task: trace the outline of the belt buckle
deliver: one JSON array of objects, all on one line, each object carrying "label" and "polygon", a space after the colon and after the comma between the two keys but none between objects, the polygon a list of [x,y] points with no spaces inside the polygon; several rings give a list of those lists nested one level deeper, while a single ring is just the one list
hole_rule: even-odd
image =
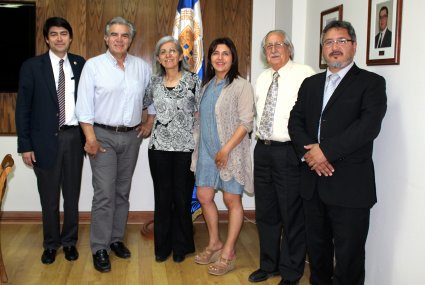
[{"label": "belt buckle", "polygon": [[271,145],[272,144],[271,140],[264,140],[264,144],[267,145]]}]

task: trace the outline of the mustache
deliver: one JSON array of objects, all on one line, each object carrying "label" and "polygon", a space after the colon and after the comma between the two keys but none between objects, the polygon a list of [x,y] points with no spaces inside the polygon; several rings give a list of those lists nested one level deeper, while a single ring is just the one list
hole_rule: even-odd
[{"label": "mustache", "polygon": [[281,55],[280,52],[276,51],[275,51],[271,53],[270,52],[270,56],[280,56]]},{"label": "mustache", "polygon": [[344,54],[340,51],[332,51],[329,55],[329,56],[342,55]]}]

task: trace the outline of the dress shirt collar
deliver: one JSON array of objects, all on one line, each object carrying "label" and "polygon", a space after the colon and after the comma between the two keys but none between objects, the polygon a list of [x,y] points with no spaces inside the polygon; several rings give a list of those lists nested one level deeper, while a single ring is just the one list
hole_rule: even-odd
[{"label": "dress shirt collar", "polygon": [[[110,53],[109,48],[106,52],[106,55],[108,59],[114,66],[118,66],[118,62],[114,56]],[[129,58],[129,54],[127,53],[123,63],[124,63],[124,66],[126,66],[128,62]]]},{"label": "dress shirt collar", "polygon": [[[292,60],[288,60],[288,62],[282,67],[277,71],[279,75],[279,78],[281,78],[291,69],[293,65],[293,61]],[[275,70],[272,68],[270,68],[270,77],[273,78],[273,74],[275,73]]]},{"label": "dress shirt collar", "polygon": [[67,60],[67,52],[63,58],[58,57],[57,55],[50,50],[49,51],[49,56],[53,66],[59,65],[59,61],[62,59],[63,59],[65,63]]}]

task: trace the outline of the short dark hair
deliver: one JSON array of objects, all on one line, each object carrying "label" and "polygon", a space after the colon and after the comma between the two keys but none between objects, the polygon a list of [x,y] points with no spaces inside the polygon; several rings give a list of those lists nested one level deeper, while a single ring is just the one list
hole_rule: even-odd
[{"label": "short dark hair", "polygon": [[211,60],[212,53],[214,52],[219,44],[223,44],[227,46],[230,50],[232,55],[232,63],[230,69],[226,75],[226,79],[228,80],[227,85],[230,85],[236,77],[240,75],[238,68],[238,57],[236,47],[232,40],[226,36],[222,38],[218,38],[212,41],[209,47],[208,52],[208,59],[207,63],[205,76],[203,80],[202,85],[203,86],[211,80],[215,75],[215,71],[212,65]]},{"label": "short dark hair", "polygon": [[44,25],[43,28],[43,35],[46,40],[48,38],[48,34],[51,27],[62,27],[66,29],[69,33],[71,40],[73,37],[73,33],[72,28],[68,21],[63,18],[59,17],[51,17],[46,20]]},{"label": "short dark hair", "polygon": [[387,6],[384,6],[380,8],[379,14],[382,12],[380,11],[386,10],[387,15],[388,15],[389,11]]},{"label": "short dark hair", "polygon": [[323,40],[324,36],[327,32],[328,31],[333,28],[339,28],[347,30],[348,33],[350,37],[353,42],[356,42],[356,34],[354,29],[350,22],[346,21],[338,20],[334,20],[336,21],[332,21],[326,25],[321,34],[321,44],[323,44]]}]

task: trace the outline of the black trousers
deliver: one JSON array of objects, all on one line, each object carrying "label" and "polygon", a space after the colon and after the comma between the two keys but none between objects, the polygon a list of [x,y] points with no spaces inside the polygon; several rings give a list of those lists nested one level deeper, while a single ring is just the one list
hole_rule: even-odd
[{"label": "black trousers", "polygon": [[292,144],[278,145],[265,145],[257,142],[254,152],[254,175],[256,218],[260,244],[260,269],[270,272],[279,271],[284,280],[293,281],[299,280],[303,275],[305,263],[306,251],[304,223],[304,218],[302,208],[302,202],[299,191],[300,163],[297,158]]},{"label": "black trousers", "polygon": [[192,152],[161,151],[149,149],[148,152],[149,162],[154,188],[155,211],[154,214],[154,233],[155,255],[167,257],[172,251],[174,255],[184,255],[195,251],[193,235],[193,227],[191,213],[191,202],[194,185],[194,174],[190,170]]},{"label": "black trousers", "polygon": [[[36,175],[38,188],[42,209],[43,231],[43,248],[56,249],[62,246],[70,246],[75,245],[78,239],[78,230],[79,212],[78,207],[80,191],[84,151],[81,142],[81,134],[79,128],[75,127],[62,131],[58,133],[58,152],[55,164],[51,169],[42,169],[38,167],[34,167],[34,171]],[[62,230],[60,230],[60,216],[59,209],[61,189],[62,189],[64,218],[63,223]]]},{"label": "black trousers", "polygon": [[[314,285],[360,285],[364,284],[365,274],[365,245],[368,233],[370,212],[370,208],[348,208],[339,206],[329,205],[322,202],[316,190],[311,200],[303,200],[304,209],[306,221],[307,245],[311,272],[310,282]],[[336,260],[336,264],[334,268],[334,256]]]}]

